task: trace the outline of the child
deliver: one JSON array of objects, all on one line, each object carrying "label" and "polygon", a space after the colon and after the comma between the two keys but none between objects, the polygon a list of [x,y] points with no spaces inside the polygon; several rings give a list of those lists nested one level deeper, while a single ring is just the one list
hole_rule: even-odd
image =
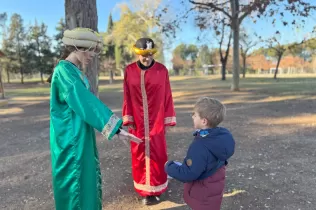
[{"label": "child", "polygon": [[187,154],[181,166],[173,161],[166,162],[165,169],[168,175],[184,183],[184,200],[193,210],[220,210],[224,191],[225,181],[225,175],[227,160],[234,154],[235,142],[231,133],[227,129],[217,126],[223,121],[226,111],[225,106],[218,100],[208,97],[202,97],[195,104],[193,116],[192,116],[195,129],[197,129],[194,135],[195,137],[188,150]]}]

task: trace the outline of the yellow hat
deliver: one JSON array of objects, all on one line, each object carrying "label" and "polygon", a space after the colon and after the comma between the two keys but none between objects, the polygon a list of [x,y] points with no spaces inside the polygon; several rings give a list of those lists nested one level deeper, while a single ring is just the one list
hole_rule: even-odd
[{"label": "yellow hat", "polygon": [[133,47],[133,51],[138,55],[146,56],[149,55],[153,55],[157,52],[157,48],[156,50],[154,42],[152,39],[148,38],[141,38],[137,40],[135,45]]}]

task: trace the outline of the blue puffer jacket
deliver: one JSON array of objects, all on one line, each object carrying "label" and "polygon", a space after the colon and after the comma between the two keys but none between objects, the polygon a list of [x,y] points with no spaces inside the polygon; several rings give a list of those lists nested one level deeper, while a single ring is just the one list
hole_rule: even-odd
[{"label": "blue puffer jacket", "polygon": [[218,169],[227,164],[227,160],[234,154],[235,146],[235,142],[233,137],[231,133],[225,128],[220,127],[216,127],[211,129],[199,130],[194,133],[195,137],[189,148],[186,156],[181,166],[177,165],[172,161],[168,161],[165,166],[165,169],[168,175],[180,181],[185,182],[191,182],[195,180],[202,180],[214,174]]}]

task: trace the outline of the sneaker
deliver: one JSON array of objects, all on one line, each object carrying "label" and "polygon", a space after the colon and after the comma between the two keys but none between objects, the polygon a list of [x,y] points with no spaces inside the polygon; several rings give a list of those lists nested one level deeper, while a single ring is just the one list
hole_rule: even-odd
[{"label": "sneaker", "polygon": [[142,201],[143,206],[144,205],[148,205],[150,203],[149,198],[149,196],[147,196],[143,198]]},{"label": "sneaker", "polygon": [[160,200],[160,196],[154,196],[154,198],[157,199],[155,200],[159,202]]}]

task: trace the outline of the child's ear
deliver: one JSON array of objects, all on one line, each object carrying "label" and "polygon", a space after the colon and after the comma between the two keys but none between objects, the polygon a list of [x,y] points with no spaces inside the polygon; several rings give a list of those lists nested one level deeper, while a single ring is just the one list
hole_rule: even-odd
[{"label": "child's ear", "polygon": [[203,124],[206,125],[208,124],[208,120],[204,118],[203,119]]}]

